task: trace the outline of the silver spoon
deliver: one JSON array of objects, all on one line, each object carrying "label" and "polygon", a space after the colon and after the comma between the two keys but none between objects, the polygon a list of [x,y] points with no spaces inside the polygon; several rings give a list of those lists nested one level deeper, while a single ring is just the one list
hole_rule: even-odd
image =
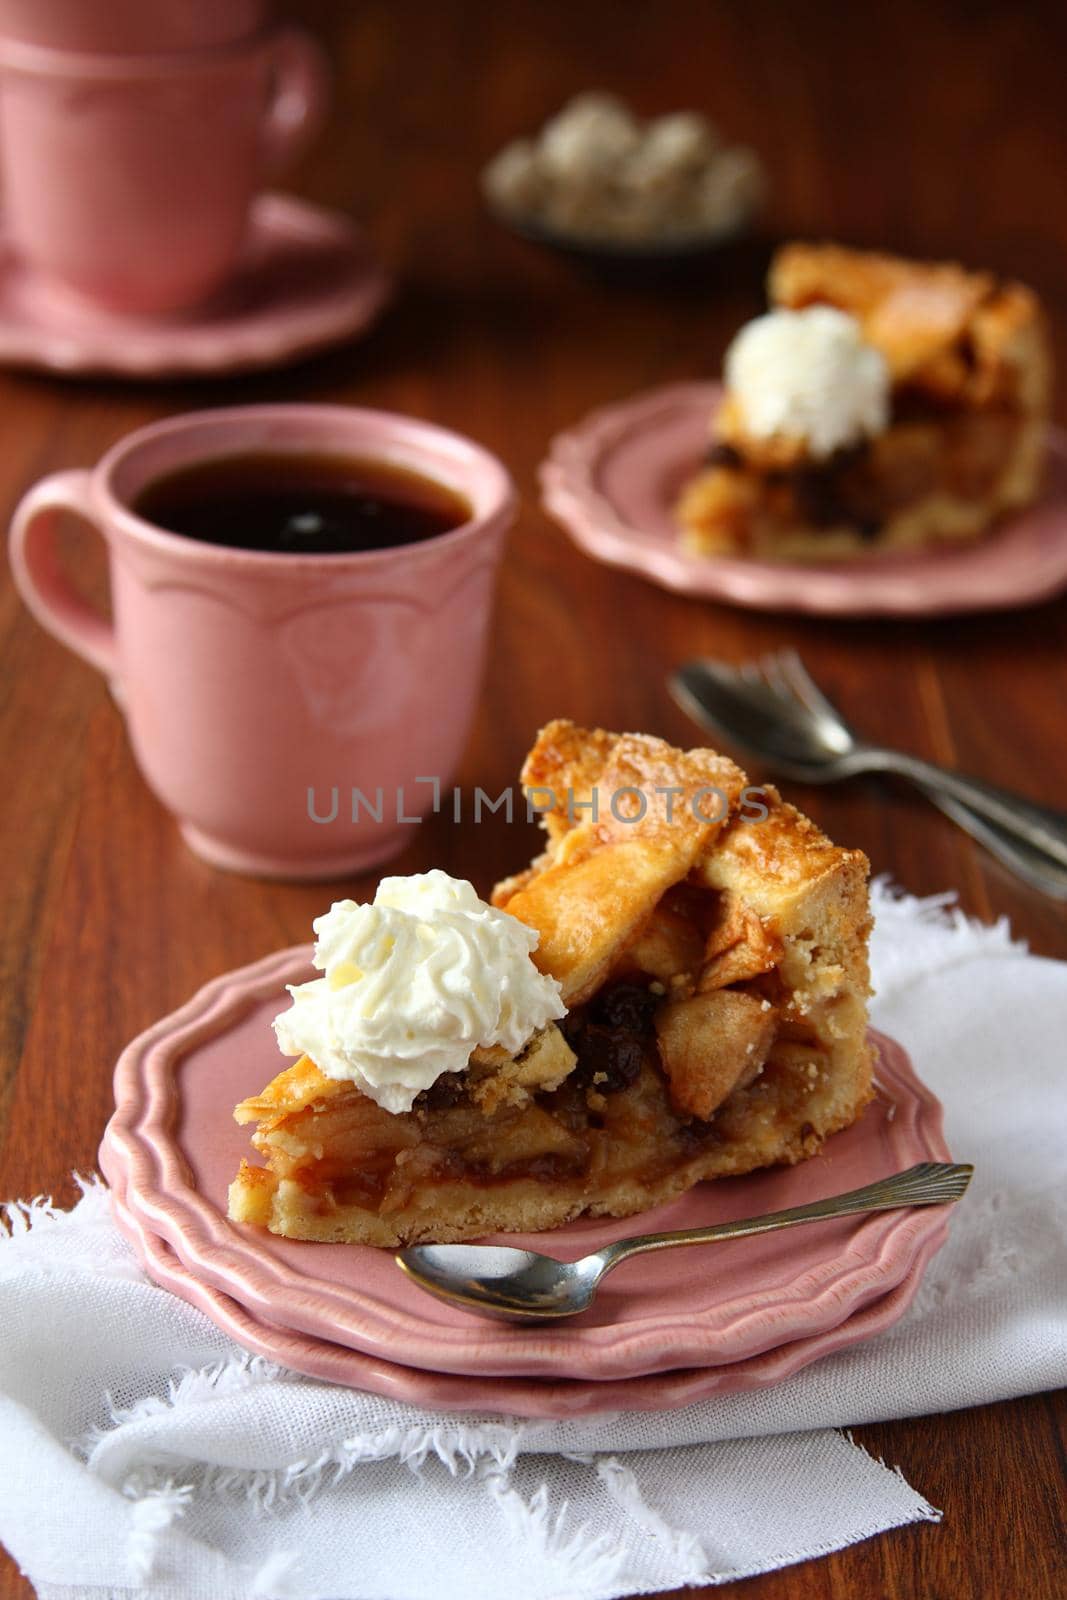
[{"label": "silver spoon", "polygon": [[543,1322],[576,1316],[591,1307],[602,1278],[620,1263],[636,1255],[677,1246],[710,1243],[771,1232],[810,1222],[868,1212],[952,1202],[964,1194],[974,1170],[970,1164],[923,1163],[857,1190],[764,1216],[688,1230],[644,1235],[618,1241],[572,1263],[516,1248],[467,1244],[414,1246],[396,1254],[395,1262],[412,1281],[433,1296],[475,1314],[513,1322]]},{"label": "silver spoon", "polygon": [[675,699],[689,714],[786,777],[813,783],[831,782],[867,772],[890,773],[911,781],[934,803],[1026,882],[1057,900],[1067,900],[1067,814],[1040,806],[1008,792],[901,752],[871,745],[860,738],[813,682],[795,651],[787,650],[739,668],[713,660],[692,660],[673,674],[668,684]]}]

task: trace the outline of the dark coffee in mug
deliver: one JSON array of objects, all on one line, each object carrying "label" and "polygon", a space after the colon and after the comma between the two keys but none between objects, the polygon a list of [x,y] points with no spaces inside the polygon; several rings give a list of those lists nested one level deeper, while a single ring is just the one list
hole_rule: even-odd
[{"label": "dark coffee in mug", "polygon": [[180,469],[147,485],[132,507],[140,517],[160,528],[192,539],[229,548],[278,554],[334,554],[384,550],[428,540],[468,522],[474,514],[468,501],[456,491],[411,469],[385,461],[327,454],[284,452],[261,452],[208,459]]}]

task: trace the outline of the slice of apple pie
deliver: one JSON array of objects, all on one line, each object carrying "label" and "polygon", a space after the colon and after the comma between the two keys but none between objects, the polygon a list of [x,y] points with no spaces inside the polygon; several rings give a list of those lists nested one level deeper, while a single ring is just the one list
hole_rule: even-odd
[{"label": "slice of apple pie", "polygon": [[949,263],[928,264],[833,246],[791,244],[778,251],[767,283],[773,310],[742,328],[725,357],[725,397],[712,422],[712,441],[706,464],[682,492],[678,510],[684,544],[696,553],[814,561],[979,537],[1003,514],[1032,502],[1039,487],[1049,406],[1051,360],[1045,321],[1037,298],[1027,287]]},{"label": "slice of apple pie", "polygon": [[392,1246],[552,1228],[582,1214],[628,1216],[672,1198],[703,1179],[804,1159],[856,1118],[871,1095],[871,1057],[866,1035],[868,905],[864,856],[835,846],[770,787],[752,791],[736,765],[710,750],[681,751],[651,737],[586,731],[560,720],[544,728],[522,771],[527,794],[548,832],[547,850],[524,873],[497,886],[491,907],[443,873],[383,881],[372,907],[342,902],[317,922],[319,979],[293,988],[293,1005],[275,1024],[284,1051],[307,1053],[234,1112],[267,1165],[243,1163],[230,1191],[230,1216],[290,1237]]}]

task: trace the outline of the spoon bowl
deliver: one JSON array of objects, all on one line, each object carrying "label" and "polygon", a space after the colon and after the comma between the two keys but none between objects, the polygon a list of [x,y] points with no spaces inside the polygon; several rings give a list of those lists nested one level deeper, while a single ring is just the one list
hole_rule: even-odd
[{"label": "spoon bowl", "polygon": [[592,1304],[599,1281],[606,1268],[598,1252],[571,1264],[531,1251],[506,1247],[462,1245],[419,1245],[396,1254],[397,1265],[425,1291],[446,1302],[493,1317],[519,1321],[556,1320],[581,1314]]}]

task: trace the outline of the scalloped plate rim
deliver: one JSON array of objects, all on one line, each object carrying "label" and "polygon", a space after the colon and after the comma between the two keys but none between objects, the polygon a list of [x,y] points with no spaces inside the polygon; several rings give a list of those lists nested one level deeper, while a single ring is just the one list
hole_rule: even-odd
[{"label": "scalloped plate rim", "polygon": [[113,1188],[112,1205],[116,1223],[154,1282],[192,1304],[244,1348],[312,1378],[341,1383],[399,1401],[450,1411],[495,1411],[512,1416],[562,1419],[606,1411],[671,1411],[715,1395],[768,1388],[791,1377],[810,1364],[889,1329],[911,1307],[929,1262],[945,1240],[948,1219],[924,1242],[908,1275],[897,1285],[834,1328],[809,1337],[786,1342],[756,1356],[725,1366],[662,1372],[617,1380],[506,1378],[444,1373],[392,1363],[288,1328],[261,1323],[239,1300],[194,1278],[163,1238],[153,1234],[127,1210],[122,1192]]}]

